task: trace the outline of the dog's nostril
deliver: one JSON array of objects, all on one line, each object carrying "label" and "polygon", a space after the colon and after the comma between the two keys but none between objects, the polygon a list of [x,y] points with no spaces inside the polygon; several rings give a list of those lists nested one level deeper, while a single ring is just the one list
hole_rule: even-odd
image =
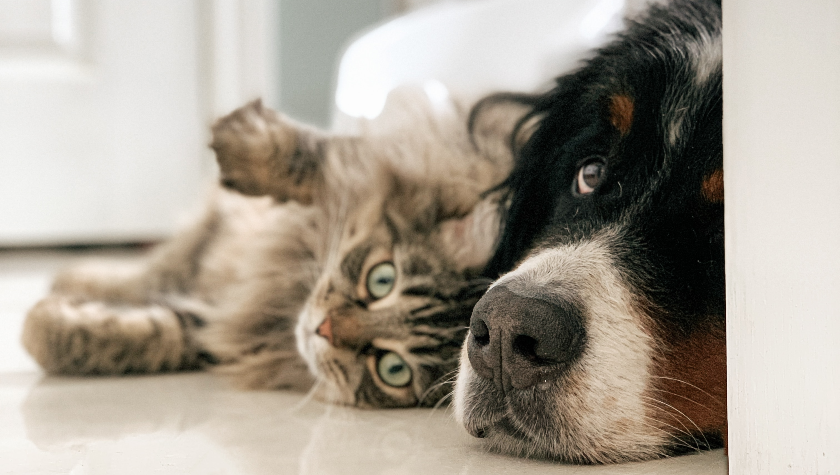
[{"label": "dog's nostril", "polygon": [[[491,344],[491,326],[487,319],[493,317],[492,293],[489,299],[484,299],[485,304],[475,306],[470,322],[470,335],[466,343],[468,358],[473,370],[481,377],[487,379],[494,379],[495,368],[499,367],[500,361],[499,344]],[[490,300],[490,305],[486,305]]]},{"label": "dog's nostril", "polygon": [[535,363],[539,363],[541,359],[537,353],[538,341],[530,336],[523,335],[519,335],[514,338],[512,343],[513,351],[523,357],[530,362]]},{"label": "dog's nostril", "polygon": [[471,322],[470,329],[473,338],[477,344],[481,346],[487,346],[490,342],[490,337],[489,330],[485,322],[479,319],[476,319]]}]

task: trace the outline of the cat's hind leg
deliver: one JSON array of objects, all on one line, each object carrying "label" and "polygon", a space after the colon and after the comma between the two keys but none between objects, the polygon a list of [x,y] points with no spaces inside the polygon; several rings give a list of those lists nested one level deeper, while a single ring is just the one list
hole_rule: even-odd
[{"label": "cat's hind leg", "polygon": [[195,333],[206,324],[201,315],[202,300],[195,290],[207,248],[214,238],[219,217],[211,210],[202,221],[163,244],[139,262],[107,261],[84,263],[62,272],[56,277],[51,293],[31,309],[26,318],[22,339],[25,348],[47,372],[63,374],[118,374],[136,372],[156,372],[196,368],[213,358],[201,348]]},{"label": "cat's hind leg", "polygon": [[70,295],[52,294],[41,301],[30,310],[24,325],[23,344],[36,361],[49,373],[62,374],[115,374],[156,372],[197,368],[202,364],[202,352],[189,336],[189,326],[196,323],[190,315],[180,314],[167,306],[151,304],[134,305],[84,299]]}]

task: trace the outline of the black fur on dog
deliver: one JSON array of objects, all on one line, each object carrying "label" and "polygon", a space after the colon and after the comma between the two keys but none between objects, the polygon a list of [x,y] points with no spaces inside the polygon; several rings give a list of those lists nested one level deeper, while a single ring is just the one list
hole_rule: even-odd
[{"label": "black fur on dog", "polygon": [[532,112],[521,123],[517,134],[528,138],[517,150],[518,164],[504,185],[510,198],[499,248],[486,271],[496,282],[474,308],[454,396],[456,416],[473,436],[484,437],[495,450],[589,464],[639,460],[722,446],[726,435],[726,387],[723,222],[721,21],[720,0],[674,0],[668,5],[656,5],[628,23],[627,29],[577,71],[558,79],[554,89],[540,96],[498,95],[485,102],[514,101],[532,106]]}]

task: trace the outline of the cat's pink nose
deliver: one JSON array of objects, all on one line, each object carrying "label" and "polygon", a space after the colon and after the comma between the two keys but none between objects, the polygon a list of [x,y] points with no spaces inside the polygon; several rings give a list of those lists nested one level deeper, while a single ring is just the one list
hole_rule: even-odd
[{"label": "cat's pink nose", "polygon": [[330,344],[333,344],[332,323],[331,318],[327,317],[318,327],[316,330],[316,334],[327,339]]}]

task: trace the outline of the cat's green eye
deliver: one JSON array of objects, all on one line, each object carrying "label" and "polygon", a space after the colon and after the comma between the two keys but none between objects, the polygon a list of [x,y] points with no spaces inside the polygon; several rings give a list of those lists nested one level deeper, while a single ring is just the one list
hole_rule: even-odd
[{"label": "cat's green eye", "polygon": [[371,298],[376,299],[380,299],[388,295],[392,290],[395,284],[396,276],[396,269],[393,263],[389,262],[383,262],[372,267],[368,273],[366,282],[367,290]]},{"label": "cat's green eye", "polygon": [[380,378],[385,384],[394,387],[403,387],[409,384],[412,378],[412,370],[402,357],[394,352],[386,352],[381,355],[377,362],[377,371]]}]

